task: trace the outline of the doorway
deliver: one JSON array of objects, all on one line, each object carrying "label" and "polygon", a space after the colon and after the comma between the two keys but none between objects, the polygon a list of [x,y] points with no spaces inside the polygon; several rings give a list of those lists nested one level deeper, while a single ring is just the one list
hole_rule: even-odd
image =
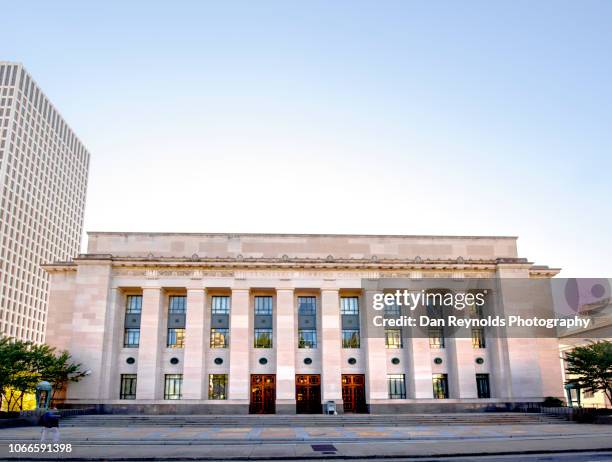
[{"label": "doorway", "polygon": [[321,384],[320,375],[296,375],[296,413],[301,414],[319,414],[322,412],[321,397]]},{"label": "doorway", "polygon": [[367,408],[365,396],[365,375],[361,374],[342,374],[342,395],[344,412],[359,413],[367,413]]},{"label": "doorway", "polygon": [[275,414],[275,409],[276,394],[275,391],[275,375],[271,374],[266,375],[258,374],[253,374],[251,377],[251,392],[249,412],[253,414]]}]

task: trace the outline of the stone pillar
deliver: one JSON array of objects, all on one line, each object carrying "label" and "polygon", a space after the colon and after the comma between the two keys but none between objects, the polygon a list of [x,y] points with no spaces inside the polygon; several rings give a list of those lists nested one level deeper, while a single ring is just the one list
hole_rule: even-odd
[{"label": "stone pillar", "polygon": [[202,288],[187,288],[186,324],[185,345],[183,375],[183,399],[190,399],[199,400],[207,398],[206,389],[207,382],[204,367],[205,361],[205,349],[208,338],[204,329],[204,322],[206,314],[206,291]]},{"label": "stone pillar", "polygon": [[250,381],[249,372],[249,289],[236,288],[232,290],[230,318],[230,360],[229,389],[228,398],[231,400],[243,400],[248,404],[249,398]]},{"label": "stone pillar", "polygon": [[449,396],[452,398],[477,398],[476,377],[476,373],[473,348],[471,338],[454,337],[449,340],[450,359]]},{"label": "stone pillar", "polygon": [[364,298],[365,306],[362,308],[363,316],[362,324],[364,327],[363,331],[365,335],[366,357],[367,370],[366,379],[366,393],[367,402],[370,406],[370,411],[373,411],[372,407],[376,400],[383,400],[388,399],[387,378],[387,363],[385,339],[382,335],[384,334],[384,327],[375,328],[372,321],[375,315],[382,315],[383,311],[379,312],[373,310],[373,298],[376,291],[366,290]]},{"label": "stone pillar", "polygon": [[144,287],[143,293],[138,360],[137,381],[137,400],[146,400],[163,399],[162,378],[159,369],[162,346],[165,337],[162,335],[164,324],[163,308],[164,304],[163,290],[159,287]]},{"label": "stone pillar", "polygon": [[276,393],[276,409],[277,413],[295,413],[295,352],[297,339],[295,333],[295,327],[294,322],[295,318],[294,289],[277,289],[277,312],[276,335],[276,382],[277,386]]},{"label": "stone pillar", "polygon": [[338,412],[342,412],[341,364],[341,333],[340,318],[339,293],[338,289],[322,289],[321,294],[322,331],[321,336],[322,340],[321,344],[322,354],[322,401],[334,400],[337,404]]},{"label": "stone pillar", "polygon": [[107,308],[107,313],[105,327],[104,347],[102,353],[102,370],[106,372],[101,377],[101,399],[118,399],[120,392],[119,377],[117,365],[118,357],[118,351],[123,342],[124,314],[125,312],[124,299],[119,288],[111,288],[110,293],[109,302]]},{"label": "stone pillar", "polygon": [[432,371],[431,362],[431,355],[429,342],[429,338],[423,336],[423,331],[413,328],[411,337],[408,343],[410,350],[411,357],[412,371],[407,374],[407,379],[411,378],[410,387],[412,391],[412,398],[419,399],[433,399]]}]

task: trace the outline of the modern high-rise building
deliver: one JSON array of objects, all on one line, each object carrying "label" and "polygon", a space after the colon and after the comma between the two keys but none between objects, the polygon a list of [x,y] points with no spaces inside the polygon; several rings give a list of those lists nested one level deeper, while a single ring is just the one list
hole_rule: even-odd
[{"label": "modern high-rise building", "polygon": [[0,62],[0,335],[38,342],[44,341],[45,325],[47,313],[48,275],[41,268],[42,263],[73,258],[78,253],[81,241],[90,154],[33,79],[20,63]]}]

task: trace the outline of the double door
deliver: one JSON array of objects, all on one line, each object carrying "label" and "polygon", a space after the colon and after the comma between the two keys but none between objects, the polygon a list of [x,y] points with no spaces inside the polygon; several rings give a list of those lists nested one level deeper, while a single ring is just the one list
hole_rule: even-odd
[{"label": "double door", "polygon": [[320,375],[296,375],[296,413],[301,414],[319,414],[322,412],[321,397],[321,382]]},{"label": "double door", "polygon": [[342,388],[343,408],[345,413],[349,412],[352,413],[366,413],[367,409],[365,391],[365,375],[361,374],[342,374]]},{"label": "double door", "polygon": [[275,414],[275,409],[276,394],[275,389],[275,375],[271,374],[253,374],[251,377],[251,392],[249,412],[253,414]]}]

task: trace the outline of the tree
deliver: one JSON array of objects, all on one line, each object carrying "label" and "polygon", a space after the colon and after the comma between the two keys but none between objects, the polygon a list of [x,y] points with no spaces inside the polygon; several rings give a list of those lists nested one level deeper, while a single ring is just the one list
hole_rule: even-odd
[{"label": "tree", "polygon": [[55,399],[56,392],[64,388],[68,382],[77,382],[87,375],[87,372],[81,370],[81,364],[72,363],[70,354],[66,351],[62,351],[58,356],[54,356],[52,361],[47,366],[43,373],[45,379],[53,385],[52,400]]},{"label": "tree", "polygon": [[587,345],[577,347],[566,353],[565,359],[567,367],[567,374],[573,377],[566,381],[566,384],[571,384],[576,386],[589,392],[603,391],[609,402],[612,403],[612,342],[606,341],[600,341],[598,342],[593,342]]},{"label": "tree", "polygon": [[56,349],[45,344],[39,345],[33,343],[2,337],[0,341],[0,409],[4,403],[7,410],[22,410],[24,396],[35,392],[36,384],[43,380],[50,382],[53,387],[52,397],[70,381],[78,381],[86,375],[81,369],[82,365],[71,362],[71,356],[67,351],[56,352]]}]

